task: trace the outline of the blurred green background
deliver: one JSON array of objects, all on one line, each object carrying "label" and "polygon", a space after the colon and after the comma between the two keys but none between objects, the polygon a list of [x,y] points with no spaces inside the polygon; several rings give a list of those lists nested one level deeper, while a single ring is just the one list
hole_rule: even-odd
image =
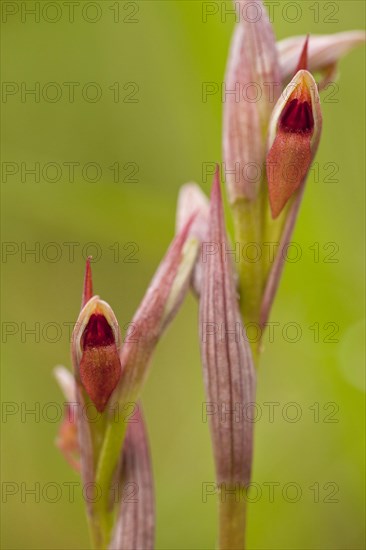
[{"label": "blurred green background", "polygon": [[[202,102],[202,82],[222,82],[234,17],[222,18],[231,3],[217,2],[218,13],[202,21],[202,2],[172,0],[132,2],[77,2],[73,21],[64,2],[39,2],[39,21],[26,11],[38,3],[3,2],[2,69],[3,86],[2,111],[2,236],[3,240],[2,341],[2,479],[18,489],[13,496],[2,490],[2,548],[7,549],[85,549],[90,545],[80,489],[71,504],[65,483],[79,481],[53,444],[59,424],[50,421],[56,410],[47,404],[64,402],[51,373],[55,364],[70,365],[68,324],[78,318],[85,254],[91,253],[98,258],[93,267],[95,290],[112,305],[122,328],[129,322],[174,232],[175,203],[181,183],[196,180],[208,193],[211,181],[202,174],[202,163],[220,160],[222,103],[219,93]],[[267,336],[258,382],[258,402],[262,417],[257,421],[253,480],[261,493],[249,506],[248,539],[249,549],[364,549],[364,296],[364,53],[361,47],[339,63],[341,76],[332,102],[323,100],[324,130],[317,160],[319,171],[311,173],[294,239],[302,249],[301,260],[287,265],[272,317],[278,325],[273,343]],[[156,352],[143,398],[151,445],[156,487],[157,549],[214,549],[217,533],[215,497],[202,501],[202,483],[215,481],[208,426],[202,419],[203,390],[197,330],[197,303],[190,294]],[[362,27],[365,20],[365,3],[349,0],[333,2],[276,2],[274,25],[277,38],[303,33],[329,33]],[[50,482],[63,488],[61,498],[52,504],[53,493],[41,495]],[[76,82],[74,102],[69,101],[67,82]],[[24,171],[39,163],[40,180]],[[39,101],[24,91],[39,85]],[[39,483],[40,499],[25,492]],[[74,179],[68,176],[69,162],[76,162]],[[273,503],[269,497],[270,483],[276,484]],[[25,410],[37,407],[40,415],[27,415]],[[269,415],[269,403],[276,403],[273,420]],[[297,342],[289,342],[300,326],[300,336]],[[103,94],[97,102],[91,102],[97,89]],[[119,162],[119,177],[109,168]],[[329,255],[334,249],[337,262],[329,263]],[[296,414],[302,415],[297,422],[285,421]],[[289,502],[299,489],[301,493],[297,502]],[[114,102],[118,82],[121,101]],[[26,249],[38,249],[37,255],[25,254]],[[136,248],[133,263],[126,257]],[[331,335],[335,324],[340,332]]]}]

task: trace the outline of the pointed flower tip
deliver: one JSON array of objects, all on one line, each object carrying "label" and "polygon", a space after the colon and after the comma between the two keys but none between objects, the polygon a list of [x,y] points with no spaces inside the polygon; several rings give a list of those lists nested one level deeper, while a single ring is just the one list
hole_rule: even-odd
[{"label": "pointed flower tip", "polygon": [[307,70],[300,70],[296,74],[283,93],[276,105],[272,114],[269,131],[268,150],[266,164],[270,204],[273,218],[277,218],[290,198],[301,186],[305,179],[317,150],[321,133],[322,119],[318,89],[312,76]]},{"label": "pointed flower tip", "polygon": [[87,393],[99,412],[104,410],[112,393],[120,380],[121,372],[121,367],[119,355],[120,341],[120,334],[118,324],[113,312],[109,305],[97,296],[93,296],[87,303],[80,314],[74,330],[72,346],[73,350],[73,356],[76,374]]},{"label": "pointed flower tip", "polygon": [[83,291],[82,300],[82,309],[88,301],[92,298],[93,294],[92,273],[91,268],[91,264],[92,256],[89,256],[86,261],[86,262]]},{"label": "pointed flower tip", "polygon": [[310,35],[308,34],[305,41],[300,57],[297,67],[295,71],[295,75],[298,71],[303,70],[308,70],[308,51],[309,37]]}]

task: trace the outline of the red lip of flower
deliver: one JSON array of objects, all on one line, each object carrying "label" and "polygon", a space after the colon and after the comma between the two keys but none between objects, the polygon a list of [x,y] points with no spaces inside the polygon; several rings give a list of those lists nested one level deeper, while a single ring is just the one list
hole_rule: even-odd
[{"label": "red lip of flower", "polygon": [[305,90],[302,92],[293,93],[299,97],[294,97],[286,107],[281,117],[279,125],[280,129],[285,132],[293,132],[303,134],[312,133],[314,128],[314,120],[311,108],[311,100]]},{"label": "red lip of flower", "polygon": [[312,100],[310,92],[306,85],[304,75],[300,73],[303,69],[306,72],[308,63],[308,50],[309,36],[307,36],[299,61],[295,74],[299,72],[301,77],[298,85],[291,94],[280,118],[279,123],[279,129],[285,132],[303,134],[312,134],[314,129],[314,117],[312,111]]}]

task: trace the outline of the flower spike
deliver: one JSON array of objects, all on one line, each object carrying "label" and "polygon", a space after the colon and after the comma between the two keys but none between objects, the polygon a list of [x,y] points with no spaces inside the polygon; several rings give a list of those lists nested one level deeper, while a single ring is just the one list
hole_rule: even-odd
[{"label": "flower spike", "polygon": [[[256,375],[254,364],[260,359],[260,337],[250,344],[244,326],[259,325],[263,334],[280,281],[288,246],[298,215],[308,173],[318,148],[322,126],[319,91],[334,78],[340,57],[365,40],[365,33],[360,31],[340,33],[330,36],[295,37],[276,44],[272,26],[262,0],[234,0],[238,21],[234,31],[223,89],[223,164],[235,238],[235,248],[231,247],[226,231],[219,170],[217,166],[209,201],[196,184],[182,186],[177,207],[176,235],[150,283],[132,321],[122,347],[119,325],[111,307],[93,292],[91,256],[86,261],[80,312],[73,331],[71,348],[74,373],[57,366],[55,375],[67,400],[56,443],[69,464],[80,472],[84,488],[92,489],[85,496],[93,548],[107,550],[153,550],[155,529],[154,486],[147,434],[140,408],[139,400],[153,354],[168,325],[176,315],[191,284],[199,300],[200,353],[207,401],[205,405],[210,428],[216,475],[216,488],[219,498],[219,539],[217,547],[221,550],[245,550],[247,491],[250,485],[253,452]],[[135,489],[128,499],[122,498],[127,484]],[[133,417],[123,414],[131,405],[138,406]],[[268,254],[262,254],[265,245],[280,244]],[[323,78],[318,85],[314,79],[314,72]],[[87,412],[90,406],[93,410],[91,419]],[[247,251],[254,244],[254,254]]]}]

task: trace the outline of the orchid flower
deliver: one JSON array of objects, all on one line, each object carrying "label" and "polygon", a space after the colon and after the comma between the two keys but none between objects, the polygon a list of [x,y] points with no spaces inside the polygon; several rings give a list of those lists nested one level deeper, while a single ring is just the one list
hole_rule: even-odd
[{"label": "orchid flower", "polygon": [[[234,4],[240,13],[254,6],[261,16],[254,19],[240,17],[233,34],[225,77],[226,98],[223,116],[223,161],[229,213],[233,219],[235,241],[240,247],[252,243],[261,249],[266,241],[278,240],[280,244],[272,263],[261,255],[253,261],[241,258],[235,265],[230,256],[230,237],[226,232],[219,168],[215,174],[210,201],[195,183],[186,184],[180,191],[177,208],[176,236],[156,272],[132,320],[133,335],[122,342],[118,322],[111,306],[93,293],[90,258],[86,264],[81,309],[73,333],[71,349],[74,374],[62,367],[57,367],[55,375],[66,398],[64,419],[55,442],[70,465],[81,473],[83,482],[96,486],[101,492],[101,498],[86,502],[94,548],[116,550],[152,550],[154,543],[154,497],[152,471],[147,434],[139,401],[154,351],[167,327],[174,318],[190,286],[199,300],[199,334],[203,373],[207,402],[213,406],[210,416],[210,428],[219,496],[219,550],[245,549],[246,504],[242,491],[248,488],[251,478],[254,435],[252,409],[255,402],[256,372],[262,349],[257,343],[250,345],[246,335],[246,324],[255,322],[264,329],[279,285],[284,262],[283,252],[291,237],[299,211],[308,173],[319,146],[322,127],[320,92],[334,75],[339,59],[357,45],[365,41],[365,34],[359,30],[327,36],[293,37],[276,43],[273,29],[261,0],[239,0]],[[112,498],[115,490],[127,483],[137,486],[137,499],[131,502]],[[128,426],[118,413],[131,403],[138,407]],[[95,408],[96,418],[91,422],[84,411]],[[237,405],[241,411],[238,422],[232,418]],[[234,500],[222,498],[224,490],[234,494]],[[254,101],[249,95],[249,88],[259,95]],[[322,80],[317,84],[313,73],[320,73]]]},{"label": "orchid flower", "polygon": [[[144,427],[136,428],[125,423],[118,413],[129,403],[137,403],[153,352],[165,329],[178,310],[188,288],[198,249],[198,242],[190,231],[194,219],[191,215],[173,242],[155,275],[139,309],[133,319],[134,337],[122,344],[117,320],[110,306],[93,293],[90,259],[87,260],[82,299],[82,308],[74,328],[72,340],[73,377],[68,371],[57,369],[56,376],[68,398],[73,397],[76,403],[76,420],[64,419],[58,437],[57,444],[72,465],[78,467],[79,463],[74,454],[80,454],[80,468],[84,484],[95,484],[101,492],[101,498],[86,503],[95,548],[105,548],[109,545],[115,550],[128,550],[132,540],[140,540],[145,549],[153,548],[153,519],[151,470]],[[126,517],[132,518],[131,509],[120,503],[120,513],[117,522],[113,528],[114,507],[111,501],[111,492],[124,452],[129,458],[125,459],[126,477],[141,480],[141,495],[144,499],[136,508],[139,520],[134,522],[132,528]],[[91,406],[97,410],[97,420],[89,421],[84,411]],[[136,421],[143,423],[141,414]],[[124,445],[125,435],[127,450]]]}]

